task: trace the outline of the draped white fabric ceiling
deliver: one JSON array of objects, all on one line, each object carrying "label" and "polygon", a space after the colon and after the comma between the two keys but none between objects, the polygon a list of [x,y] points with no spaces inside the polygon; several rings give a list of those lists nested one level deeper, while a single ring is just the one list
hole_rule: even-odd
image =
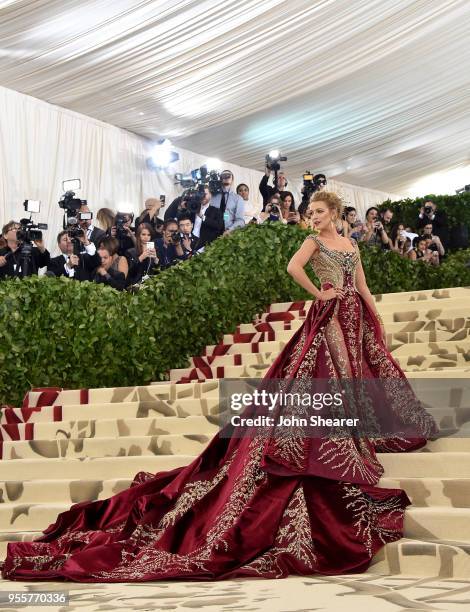
[{"label": "draped white fabric ceiling", "polygon": [[289,156],[286,168],[291,175],[321,170],[341,181],[396,193],[406,193],[416,181],[433,172],[470,164],[469,104],[470,100],[470,1],[464,0],[67,0],[12,0],[0,3],[0,84],[152,138],[169,136],[177,146],[261,170],[265,153],[275,146]]}]

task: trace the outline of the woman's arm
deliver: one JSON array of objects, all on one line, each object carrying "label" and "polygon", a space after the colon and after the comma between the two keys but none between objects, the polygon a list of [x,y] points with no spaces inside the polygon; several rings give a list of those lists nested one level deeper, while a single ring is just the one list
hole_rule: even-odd
[{"label": "woman's arm", "polygon": [[309,278],[304,269],[305,266],[313,255],[319,250],[319,248],[315,241],[307,238],[304,241],[299,249],[292,257],[287,267],[287,271],[293,278],[296,282],[317,299],[319,298],[321,293]]}]

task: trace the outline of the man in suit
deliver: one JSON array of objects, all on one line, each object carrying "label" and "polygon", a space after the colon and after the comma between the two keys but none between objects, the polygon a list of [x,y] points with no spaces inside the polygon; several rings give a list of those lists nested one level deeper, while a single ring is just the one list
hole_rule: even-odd
[{"label": "man in suit", "polygon": [[92,272],[100,265],[101,260],[97,252],[96,246],[84,235],[78,239],[81,247],[79,255],[75,255],[72,240],[68,235],[67,229],[59,233],[57,237],[57,242],[61,255],[51,259],[46,270],[58,277],[63,276],[77,280],[92,280]]},{"label": "man in suit", "polygon": [[[81,227],[84,231],[89,241],[93,243],[97,248],[101,241],[106,238],[106,232],[94,226],[91,219],[86,219],[79,222]],[[79,210],[80,213],[89,213],[91,212],[87,204],[83,204]]]},{"label": "man in suit", "polygon": [[190,213],[186,213],[181,215],[178,220],[178,225],[181,239],[181,243],[184,255],[187,257],[191,256],[194,252],[194,249],[198,241],[198,237],[193,233],[193,224]]},{"label": "man in suit", "polygon": [[245,206],[245,202],[242,197],[235,192],[232,188],[234,178],[233,173],[229,170],[224,170],[220,175],[222,183],[222,192],[215,194],[211,196],[210,206],[218,208],[223,215],[224,223],[224,234],[228,234],[234,230],[245,225],[244,212]]}]

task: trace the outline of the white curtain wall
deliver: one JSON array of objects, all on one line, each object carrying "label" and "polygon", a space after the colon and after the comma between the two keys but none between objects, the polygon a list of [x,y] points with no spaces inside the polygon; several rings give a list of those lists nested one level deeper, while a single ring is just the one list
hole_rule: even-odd
[{"label": "white curtain wall", "polygon": [[[174,172],[186,172],[203,164],[212,151],[207,151],[207,157],[177,148],[181,159],[165,172],[150,171],[145,163],[150,154],[153,142],[116,127],[5,88],[0,87],[0,224],[26,217],[22,204],[25,199],[41,200],[41,212],[33,216],[36,221],[48,223],[49,228],[45,235],[46,243],[52,254],[56,252],[56,235],[62,228],[63,213],[57,203],[62,193],[62,180],[80,178],[83,186],[77,196],[87,200],[94,213],[103,206],[118,210],[132,210],[136,215],[140,212],[147,197],[165,194],[168,203],[182,191],[173,181]],[[395,195],[331,181],[330,187],[344,197],[346,203],[356,205],[361,216],[368,207]],[[233,171],[236,183],[243,182],[248,184],[253,198],[259,199],[258,184],[263,173],[224,162],[223,167]],[[291,177],[290,187],[299,201],[300,177]]]}]

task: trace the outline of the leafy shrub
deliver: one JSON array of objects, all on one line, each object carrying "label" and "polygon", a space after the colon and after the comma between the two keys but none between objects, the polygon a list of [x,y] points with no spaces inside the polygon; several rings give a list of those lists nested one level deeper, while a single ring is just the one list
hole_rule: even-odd
[{"label": "leafy shrub", "polygon": [[[0,401],[18,405],[27,390],[34,386],[61,386],[67,388],[137,385],[164,378],[170,368],[186,367],[189,356],[200,354],[205,345],[216,344],[224,333],[233,333],[240,322],[247,322],[273,302],[310,299],[309,295],[286,273],[287,263],[309,232],[290,225],[266,224],[262,226],[250,225],[214,242],[203,254],[180,264],[148,280],[137,294],[118,292],[108,287],[87,282],[80,283],[61,278],[34,277],[23,280],[14,279],[0,283]],[[438,268],[403,260],[397,254],[361,247],[363,263],[372,293],[380,293],[465,285],[470,285],[470,269],[464,265],[470,258],[470,251],[456,253]],[[311,270],[306,269],[310,277],[317,283]]]}]

